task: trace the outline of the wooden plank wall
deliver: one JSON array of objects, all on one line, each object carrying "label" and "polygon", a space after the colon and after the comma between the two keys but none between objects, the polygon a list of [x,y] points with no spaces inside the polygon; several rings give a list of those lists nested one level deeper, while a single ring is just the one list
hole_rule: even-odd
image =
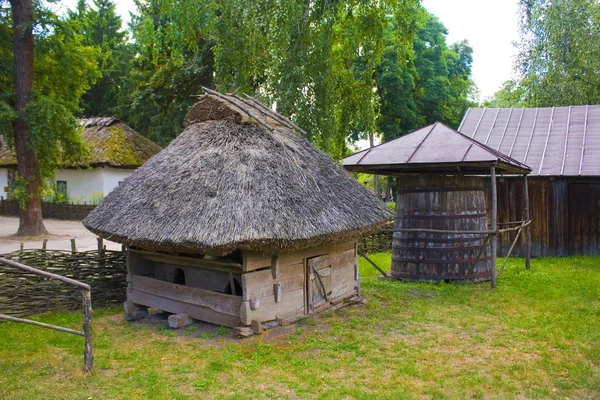
[{"label": "wooden plank wall", "polygon": [[258,255],[245,256],[245,265],[250,271],[241,275],[244,295],[240,311],[241,324],[250,325],[253,320],[264,322],[274,320],[278,318],[289,321],[297,319],[309,313],[307,306],[308,297],[306,281],[307,273],[307,261],[313,257],[326,255],[331,266],[330,271],[331,286],[330,303],[346,296],[354,294],[358,295],[358,286],[356,278],[355,265],[357,261],[356,242],[349,242],[326,247],[314,248],[294,253],[280,254],[277,262],[279,266],[275,269],[271,268],[255,269],[271,261],[271,257],[262,258]]},{"label": "wooden plank wall", "polygon": [[[600,254],[600,179],[557,178],[529,177],[530,213],[532,221],[532,256],[563,256],[579,254],[584,255]],[[498,223],[523,220],[523,178],[503,178],[498,180]],[[498,250],[500,255],[506,254],[516,233],[510,233],[500,236]],[[515,255],[524,256],[525,237],[523,234],[515,249]],[[488,219],[490,213],[489,206],[490,202],[489,185],[486,185],[486,201],[488,205]]]}]

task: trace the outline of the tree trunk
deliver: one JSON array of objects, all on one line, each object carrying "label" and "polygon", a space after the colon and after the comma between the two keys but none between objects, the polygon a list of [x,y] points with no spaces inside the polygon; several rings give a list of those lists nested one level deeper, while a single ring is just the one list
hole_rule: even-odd
[{"label": "tree trunk", "polygon": [[394,201],[391,195],[392,179],[394,177],[390,176],[387,176],[387,182],[385,190],[385,197],[386,201]]},{"label": "tree trunk", "polygon": [[17,236],[34,236],[48,234],[42,220],[40,190],[41,179],[37,156],[30,146],[28,137],[29,131],[25,117],[25,109],[33,91],[33,42],[32,25],[33,21],[31,0],[10,0],[12,12],[14,31],[14,43],[15,99],[15,110],[18,117],[13,123],[13,130],[17,162],[17,170],[20,178],[26,181],[27,200],[25,209],[20,209],[20,222]]},{"label": "tree trunk", "polygon": [[[378,175],[374,175],[374,192],[377,196],[381,196],[379,180],[379,176]],[[373,146],[374,148],[374,136],[373,134],[369,134],[369,139],[371,149]]]}]

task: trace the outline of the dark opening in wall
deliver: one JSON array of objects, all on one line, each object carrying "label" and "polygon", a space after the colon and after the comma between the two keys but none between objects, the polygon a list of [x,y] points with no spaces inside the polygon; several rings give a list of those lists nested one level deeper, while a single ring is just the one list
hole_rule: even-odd
[{"label": "dark opening in wall", "polygon": [[183,285],[185,285],[185,274],[183,270],[179,268],[178,268],[175,270],[173,283]]}]

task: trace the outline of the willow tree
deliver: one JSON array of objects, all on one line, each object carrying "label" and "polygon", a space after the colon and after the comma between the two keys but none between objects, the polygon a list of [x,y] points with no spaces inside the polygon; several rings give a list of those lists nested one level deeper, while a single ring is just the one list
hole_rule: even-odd
[{"label": "willow tree", "polygon": [[[38,3],[32,4],[31,0],[10,0],[10,8],[5,7],[5,0],[0,0],[0,38],[2,51],[0,55],[0,69],[5,73],[0,80],[0,132],[15,151],[17,160],[16,186],[11,194],[19,200],[20,210],[20,223],[17,235],[28,236],[44,234],[46,230],[42,220],[40,190],[45,179],[51,176],[55,170],[66,162],[84,160],[88,153],[82,141],[77,121],[72,115],[78,108],[79,98],[97,76],[96,56],[95,49],[81,45],[81,40],[70,28]],[[12,36],[12,45],[8,42]]]},{"label": "willow tree", "polygon": [[[405,49],[412,38],[412,23],[418,8],[418,0],[367,1],[363,0],[320,0],[309,2],[274,0],[211,2],[151,0],[137,5],[141,14],[135,24],[134,37],[138,45],[145,44],[136,62],[147,67],[149,60],[156,65],[155,71],[172,66],[176,71],[195,55],[202,54],[205,62],[214,61],[208,74],[220,90],[254,94],[271,104],[276,104],[279,111],[290,116],[306,129],[311,140],[336,158],[341,158],[346,150],[348,131],[363,137],[377,130],[375,122],[379,109],[375,78],[375,71],[383,53],[383,29],[390,19],[397,21],[398,29],[393,39],[399,49]],[[156,99],[161,90],[158,84],[151,88],[142,83],[137,94],[153,93],[145,97]],[[198,94],[201,90],[196,85],[183,88]],[[156,83],[171,84],[172,80],[160,81]],[[153,79],[161,76],[153,73]]]},{"label": "willow tree", "polygon": [[[600,102],[600,32],[600,4],[595,0],[522,0],[520,8],[521,18],[521,34],[517,67],[522,76],[521,82],[511,91],[519,91],[519,95],[507,96],[516,100],[523,99],[528,106],[556,106],[565,105],[596,104]],[[499,94],[506,98],[507,89],[511,92],[510,84]]]}]

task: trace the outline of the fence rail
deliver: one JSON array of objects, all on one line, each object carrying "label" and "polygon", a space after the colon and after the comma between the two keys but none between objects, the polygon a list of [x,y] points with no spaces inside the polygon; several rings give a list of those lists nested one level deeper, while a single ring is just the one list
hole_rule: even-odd
[{"label": "fence rail", "polygon": [[[126,262],[125,253],[118,251],[103,250],[99,251],[76,252],[56,250],[32,250],[17,251],[1,256],[6,259],[33,267],[39,270],[89,284],[94,291],[93,305],[98,308],[122,303],[126,298]],[[58,281],[46,278],[34,273],[24,270],[16,270],[0,263],[0,312],[15,317],[24,317],[50,311],[71,310],[78,309],[81,305],[79,293],[74,287],[61,285]]]},{"label": "fence rail", "polygon": [[37,275],[76,287],[82,292],[84,319],[83,332],[76,331],[71,329],[38,322],[26,319],[17,318],[2,314],[0,314],[0,319],[4,319],[10,321],[34,325],[67,333],[83,336],[85,341],[84,348],[84,369],[86,373],[90,373],[93,365],[93,350],[91,329],[92,317],[91,288],[88,284],[63,276],[49,272],[40,270],[5,258],[0,258],[0,264],[18,270],[24,271],[30,274]]}]

